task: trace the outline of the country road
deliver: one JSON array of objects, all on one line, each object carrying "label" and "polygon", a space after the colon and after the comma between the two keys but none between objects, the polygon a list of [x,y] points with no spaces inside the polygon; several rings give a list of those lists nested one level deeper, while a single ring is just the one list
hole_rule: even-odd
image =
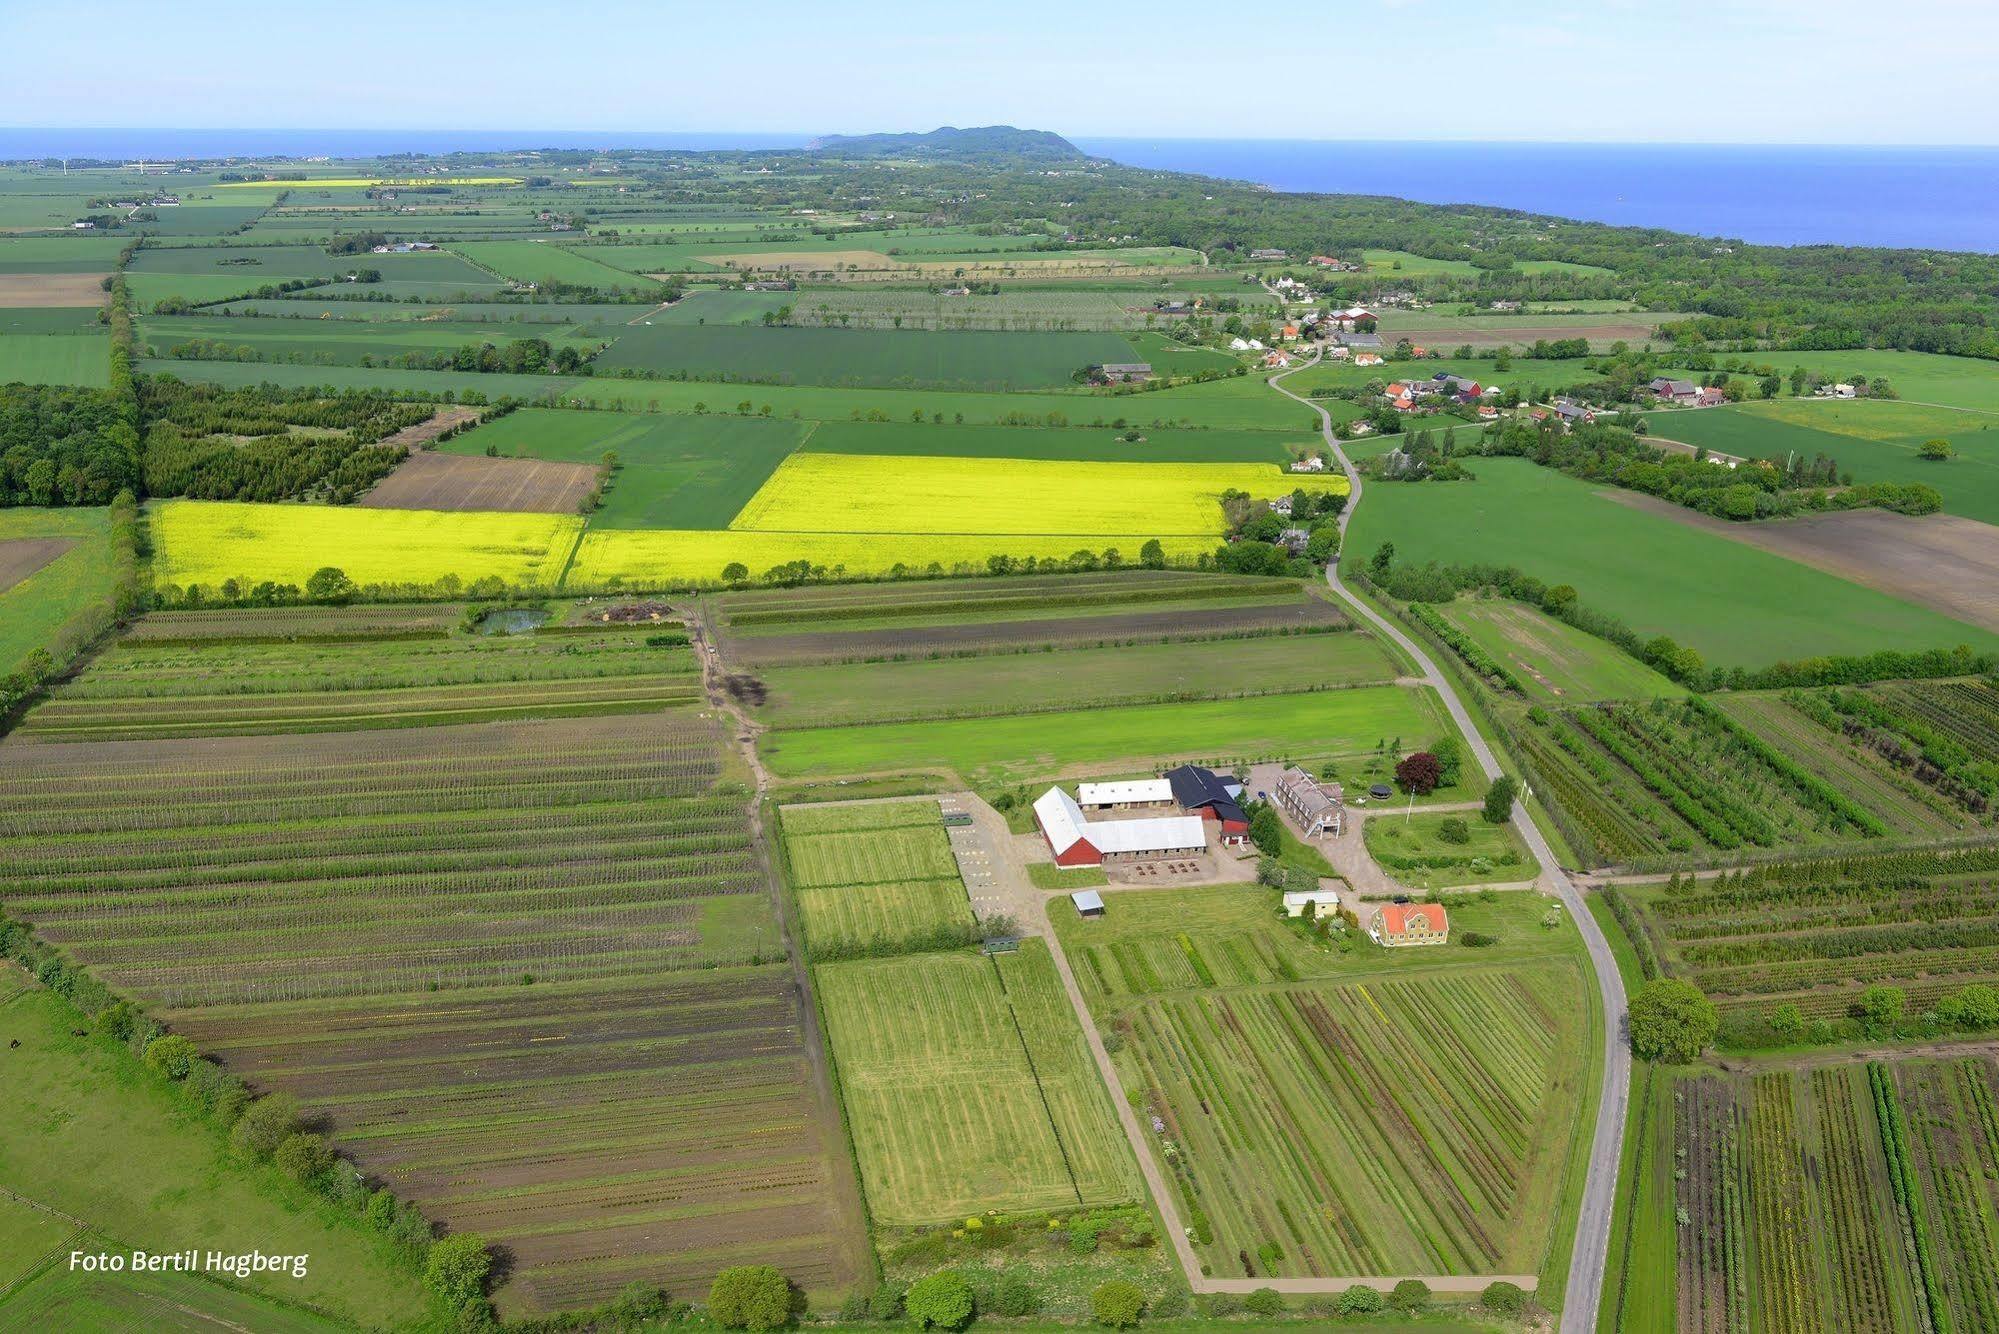
[{"label": "country road", "polygon": [[[1608,943],[1578,888],[1561,867],[1548,843],[1519,800],[1514,803],[1511,820],[1538,860],[1543,878],[1555,888],[1584,937],[1601,993],[1604,1017],[1604,1064],[1600,1101],[1560,1325],[1563,1334],[1592,1334],[1596,1327],[1606,1264],[1630,1085],[1630,1056],[1625,1042],[1626,994]],[[1447,677],[1413,638],[1342,584],[1337,559],[1327,566],[1327,581],[1333,593],[1409,655],[1439,695],[1489,780],[1500,776],[1500,766]],[[1316,354],[1311,362],[1267,378],[1270,388],[1312,409],[1319,416],[1323,440],[1351,482],[1351,495],[1339,519],[1343,552],[1347,525],[1362,500],[1363,481],[1333,431],[1330,415],[1316,403],[1285,388],[1279,381],[1319,361]]]}]

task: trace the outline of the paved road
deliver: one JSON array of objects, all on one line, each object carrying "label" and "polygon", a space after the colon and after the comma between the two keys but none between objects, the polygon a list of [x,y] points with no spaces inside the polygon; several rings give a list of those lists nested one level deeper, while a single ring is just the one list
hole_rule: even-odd
[{"label": "paved road", "polygon": [[[1602,1091],[1562,1314],[1562,1334],[1591,1334],[1596,1328],[1614,1209],[1615,1192],[1630,1088],[1630,1056],[1625,1042],[1626,994],[1608,943],[1575,884],[1560,866],[1551,848],[1520,802],[1514,803],[1512,821],[1541,866],[1543,878],[1556,890],[1583,934],[1602,997],[1605,1022]],[[1326,569],[1331,591],[1400,647],[1421,667],[1424,679],[1437,691],[1488,778],[1497,778],[1502,771],[1488,743],[1480,734],[1452,685],[1423,649],[1400,628],[1342,584],[1337,560]],[[1350,480],[1352,491],[1340,520],[1343,548],[1346,526],[1362,499],[1363,481],[1334,434],[1330,417],[1320,406],[1279,384],[1291,371],[1267,378],[1271,388],[1318,413],[1324,441]]]}]

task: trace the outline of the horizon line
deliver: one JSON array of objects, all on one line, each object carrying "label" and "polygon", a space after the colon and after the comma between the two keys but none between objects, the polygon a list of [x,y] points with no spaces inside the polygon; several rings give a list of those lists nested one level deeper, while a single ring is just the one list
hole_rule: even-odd
[{"label": "horizon line", "polygon": [[[1464,138],[1417,137],[1317,138],[1288,136],[1052,131],[1062,138],[1131,143],[1147,142],[1396,145],[1489,145],[1555,147],[1696,148],[1780,148],[1897,151],[1999,150],[1999,142],[1940,142],[1718,139],[1572,139],[1492,137]],[[522,135],[518,149],[485,151],[528,151],[538,146],[529,135],[681,136],[816,139],[830,135],[921,134],[932,131],[836,131],[630,128],[536,129],[396,125],[390,126],[320,125],[251,126],[0,124],[0,133],[54,133],[327,134]],[[988,126],[955,126],[962,129],[993,128]]]}]

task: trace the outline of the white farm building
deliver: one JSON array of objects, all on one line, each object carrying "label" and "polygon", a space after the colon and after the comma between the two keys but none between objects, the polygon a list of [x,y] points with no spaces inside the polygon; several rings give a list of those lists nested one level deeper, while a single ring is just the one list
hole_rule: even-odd
[{"label": "white farm building", "polygon": [[1195,815],[1089,821],[1077,801],[1059,787],[1052,787],[1034,802],[1034,814],[1057,864],[1065,867],[1099,865],[1106,862],[1193,855],[1206,851],[1207,837],[1202,818]]}]

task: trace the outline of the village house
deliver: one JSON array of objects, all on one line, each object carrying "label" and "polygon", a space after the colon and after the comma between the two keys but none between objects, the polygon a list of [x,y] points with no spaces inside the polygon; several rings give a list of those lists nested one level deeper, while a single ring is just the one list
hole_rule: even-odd
[{"label": "village house", "polygon": [[1660,377],[1654,379],[1645,387],[1647,392],[1661,399],[1686,405],[1692,405],[1698,402],[1700,389],[1695,383],[1689,380]]},{"label": "village house", "polygon": [[1268,368],[1281,368],[1288,367],[1291,363],[1291,357],[1286,351],[1275,349],[1266,352],[1263,364]]},{"label": "village house", "polygon": [[1306,916],[1308,908],[1315,919],[1326,919],[1337,915],[1340,905],[1337,891],[1330,889],[1317,889],[1302,891],[1286,891],[1283,896],[1283,906],[1288,918],[1298,918]]},{"label": "village house", "polygon": [[1596,411],[1594,407],[1566,397],[1558,397],[1551,405],[1553,413],[1568,425],[1593,423],[1596,419]]},{"label": "village house", "polygon": [[1288,258],[1288,253],[1285,249],[1273,248],[1257,248],[1250,251],[1249,258],[1258,261],[1280,261]]},{"label": "village house", "polygon": [[1698,392],[1695,406],[1706,407],[1720,406],[1726,402],[1726,395],[1724,390],[1718,387],[1703,387]]},{"label": "village house", "polygon": [[1348,347],[1336,345],[1328,349],[1325,355],[1331,360],[1346,360],[1352,355],[1352,351]]},{"label": "village house", "polygon": [[1336,836],[1343,832],[1343,789],[1339,783],[1321,784],[1298,765],[1286,767],[1277,784],[1276,793],[1279,803],[1290,815],[1307,837],[1318,837],[1328,834]]},{"label": "village house", "polygon": [[1378,906],[1369,917],[1368,933],[1379,944],[1389,947],[1447,944],[1449,930],[1446,910],[1439,904],[1391,904]]},{"label": "village house", "polygon": [[1284,548],[1294,557],[1304,556],[1309,546],[1310,534],[1306,529],[1296,527],[1287,527],[1280,532],[1276,544]]},{"label": "village house", "polygon": [[1358,351],[1353,354],[1352,363],[1358,367],[1366,367],[1377,366],[1385,364],[1385,358],[1376,352]]},{"label": "village house", "polygon": [[1315,454],[1303,457],[1294,461],[1290,466],[1289,470],[1294,473],[1314,473],[1323,472],[1326,466],[1324,458]]},{"label": "village house", "polygon": [[1496,312],[1516,312],[1522,309],[1522,303],[1517,300],[1495,300],[1490,303],[1490,309]]},{"label": "village house", "polygon": [[1101,370],[1105,379],[1112,382],[1142,381],[1151,377],[1153,368],[1147,363],[1112,363],[1102,365]]},{"label": "village house", "polygon": [[1855,386],[1848,383],[1833,383],[1819,386],[1815,391],[1816,396],[1847,399],[1854,398],[1856,394]]},{"label": "village house", "polygon": [[1293,514],[1293,497],[1289,494],[1267,502],[1271,511],[1287,518]]}]

